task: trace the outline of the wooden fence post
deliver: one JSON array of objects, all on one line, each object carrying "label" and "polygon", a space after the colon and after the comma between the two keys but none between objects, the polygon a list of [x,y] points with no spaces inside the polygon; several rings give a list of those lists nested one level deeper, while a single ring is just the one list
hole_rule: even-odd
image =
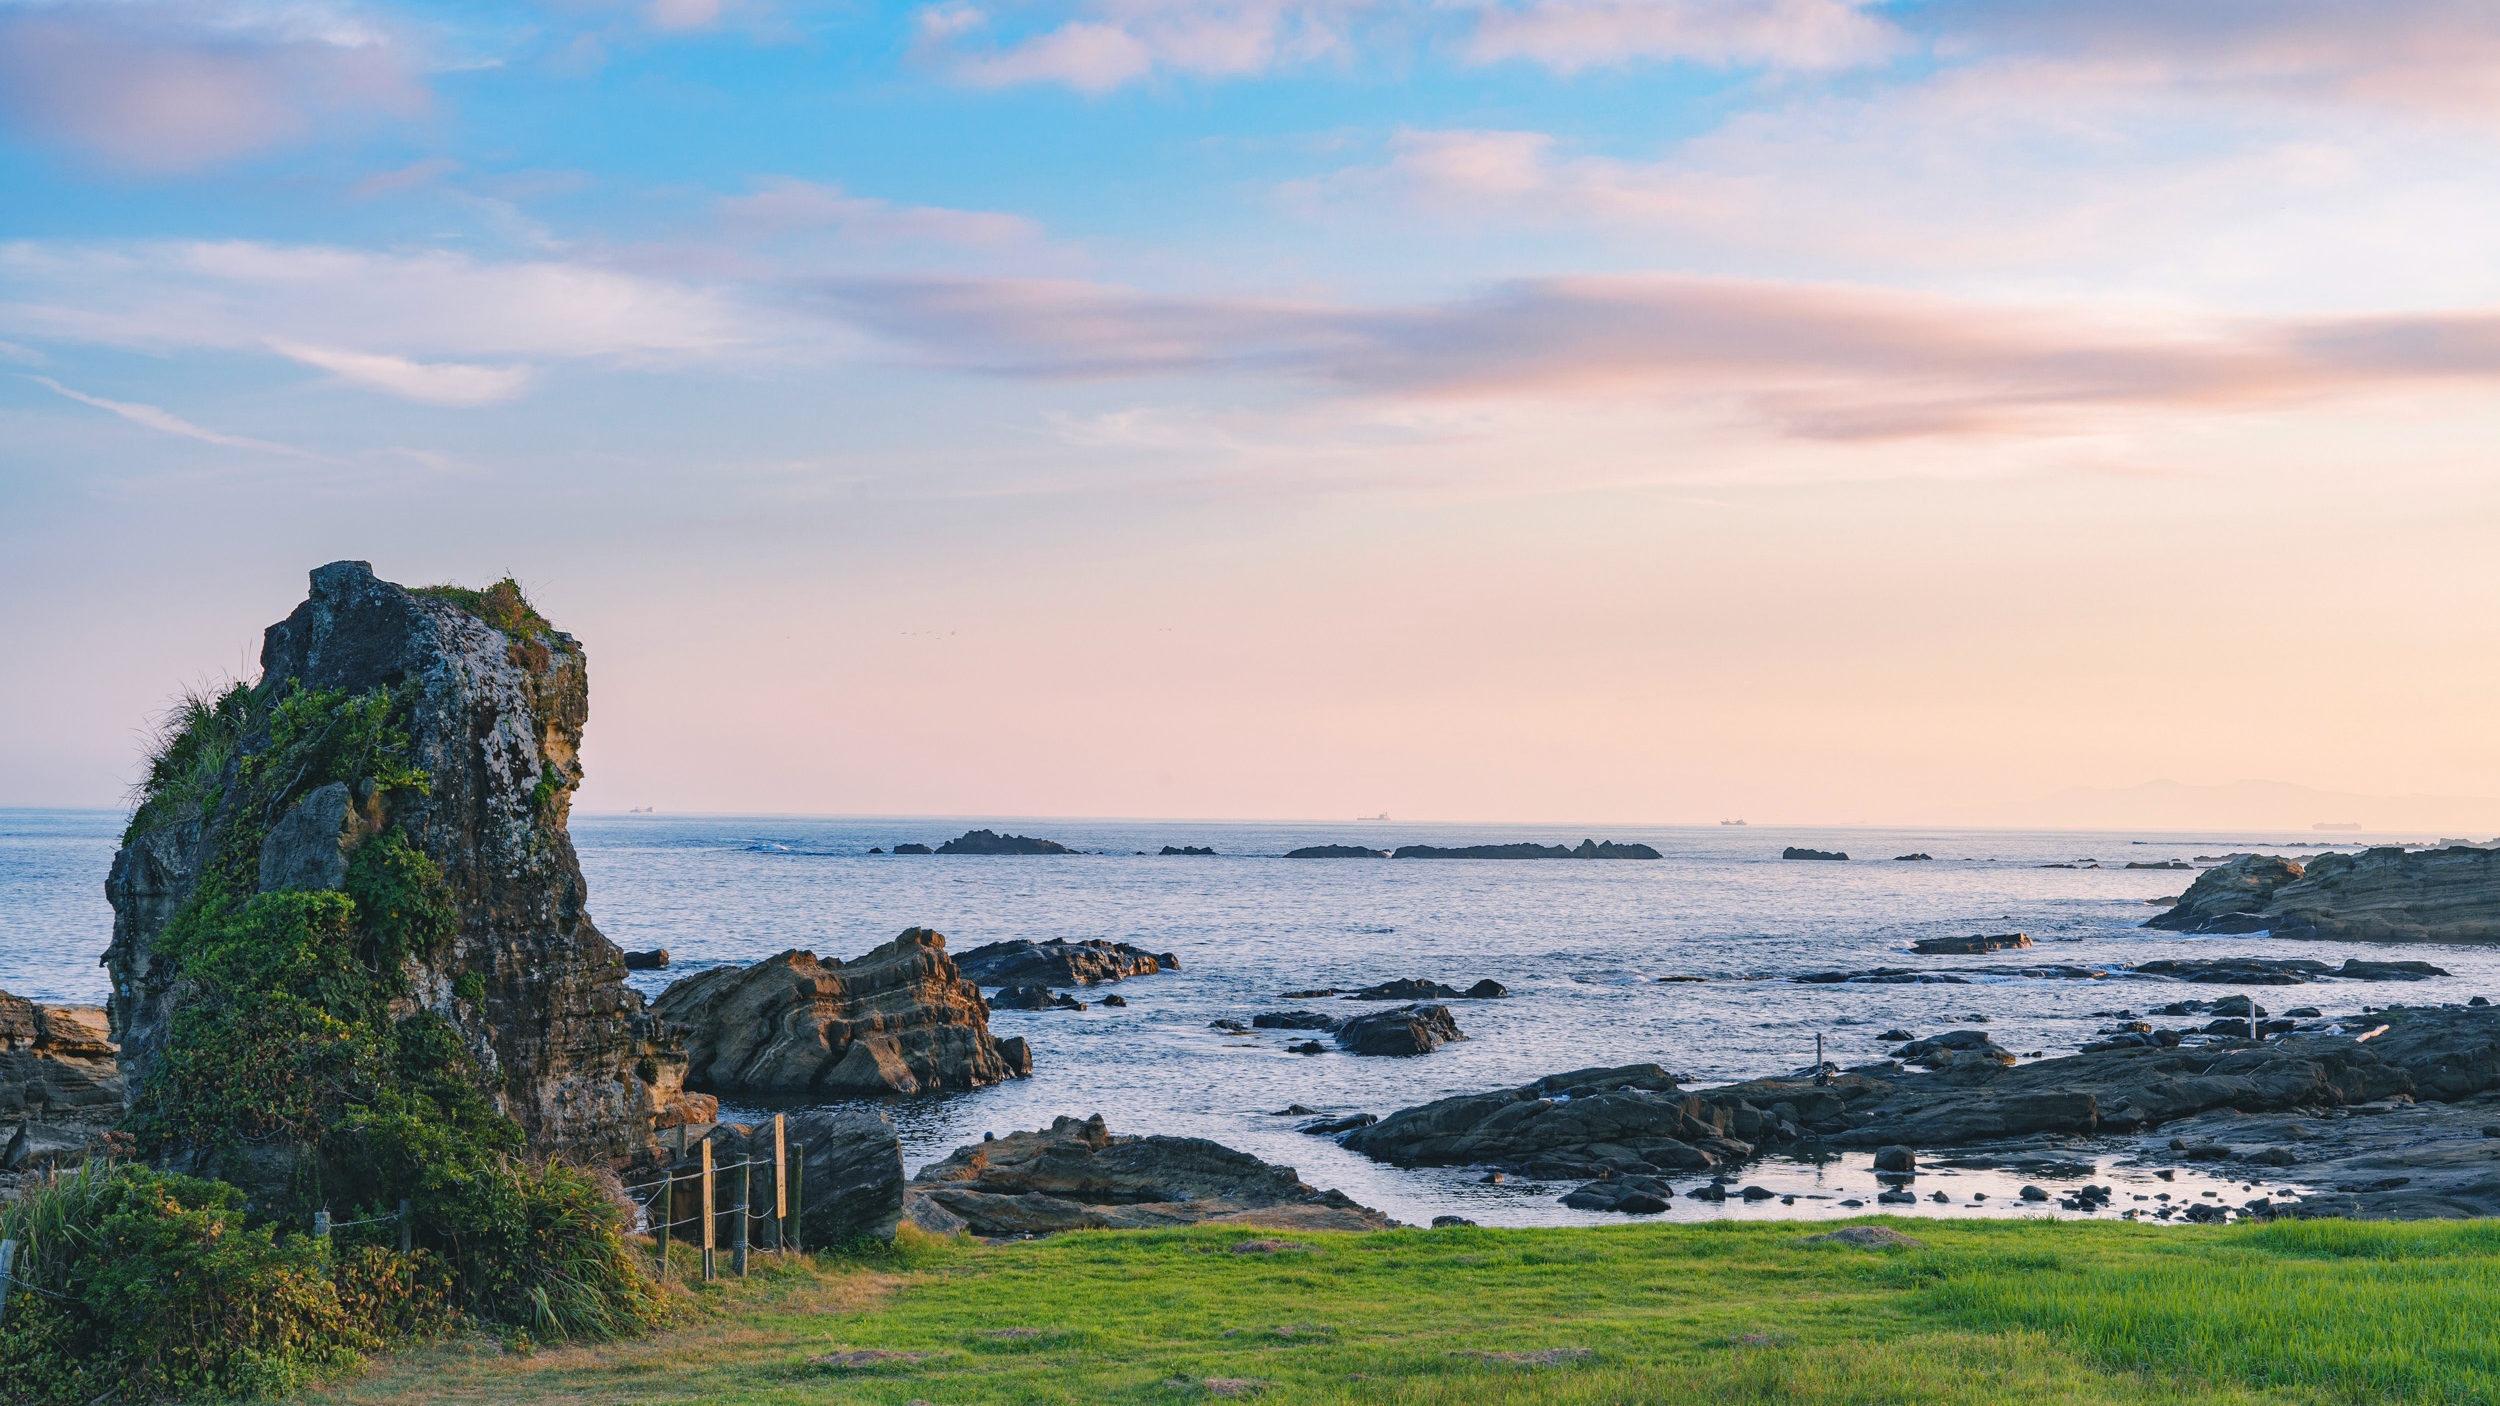
[{"label": "wooden fence post", "polygon": [[792,1181],[790,1215],[788,1226],[788,1245],[795,1251],[803,1252],[802,1241],[803,1235],[805,1149],[802,1143],[797,1159],[792,1163]]},{"label": "wooden fence post", "polygon": [[13,1281],[13,1272],[18,1246],[18,1240],[0,1240],[0,1324],[5,1324],[5,1310],[10,1286]]},{"label": "wooden fence post", "polygon": [[742,1278],[748,1273],[749,1223],[751,1212],[751,1175],[753,1160],[751,1153],[738,1164],[737,1193],[733,1237],[733,1261],[735,1273]]},{"label": "wooden fence post", "polygon": [[326,1209],[314,1212],[313,1225],[313,1233],[315,1238],[326,1241],[331,1237],[331,1215]]},{"label": "wooden fence post", "polygon": [[413,1241],[411,1202],[410,1198],[401,1198],[398,1207],[399,1235],[399,1251],[404,1254],[412,1251]]},{"label": "wooden fence post", "polygon": [[712,1143],[708,1137],[702,1142],[701,1165],[701,1195],[703,1228],[702,1279],[708,1283],[716,1278],[715,1256],[716,1222],[714,1211],[714,1179]]},{"label": "wooden fence post", "polygon": [[772,1248],[779,1250],[785,1245],[788,1204],[786,1173],[787,1164],[785,1116],[777,1113],[774,1118],[774,1147],[773,1186],[775,1202],[771,1239]]}]

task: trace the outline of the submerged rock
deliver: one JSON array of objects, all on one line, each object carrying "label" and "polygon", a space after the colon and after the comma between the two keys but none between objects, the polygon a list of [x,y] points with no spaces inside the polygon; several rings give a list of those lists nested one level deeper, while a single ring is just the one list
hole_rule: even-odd
[{"label": "submerged rock", "polygon": [[1114,982],[1133,976],[1180,970],[1175,954],[1153,953],[1130,944],[1094,939],[1072,942],[1060,938],[1038,943],[1020,939],[989,944],[966,951],[953,960],[962,977],[982,986],[1032,985],[1077,986]]},{"label": "submerged rock", "polygon": [[1802,847],[1791,846],[1783,849],[1782,859],[1793,860],[1846,861],[1850,858],[1845,852],[1824,851]]},{"label": "submerged rock", "polygon": [[1290,851],[1284,857],[1301,859],[1318,858],[1389,858],[1387,851],[1360,846],[1332,844],[1301,847]]},{"label": "submerged rock", "polygon": [[1334,1031],[1344,1023],[1342,1019],[1314,1011],[1298,1010],[1283,1012],[1269,1012],[1255,1015],[1250,1023],[1253,1028]]},{"label": "submerged rock", "polygon": [[1923,955],[1981,955],[1997,951],[2031,949],[2035,945],[2026,933],[2002,934],[1926,939],[1913,942],[1911,951]]},{"label": "submerged rock", "polygon": [[866,1095],[972,1089],[1030,1073],[1030,1051],[1023,1040],[993,1038],[977,987],[962,979],[946,954],[943,935],[916,927],[850,962],[820,960],[811,952],[791,950],[746,968],[721,967],[679,980],[658,998],[654,1008],[662,1017],[685,1029],[688,1084],[713,1093]]},{"label": "submerged rock", "polygon": [[1577,848],[1528,842],[1449,847],[1426,845],[1409,845],[1398,848],[1391,857],[1398,858],[1514,860],[1524,859],[1660,859],[1662,855],[1651,846],[1639,843],[1599,842],[1585,838]]},{"label": "submerged rock", "polygon": [[[1509,996],[1507,988],[1489,978],[1481,980],[1465,990],[1425,979],[1408,978],[1388,981],[1350,993],[1349,999],[1372,1001],[1421,1001],[1455,999],[1499,999]],[[1332,991],[1317,994],[1338,994]]]},{"label": "submerged rock", "polygon": [[1447,1006],[1426,1004],[1364,1014],[1345,1021],[1334,1033],[1340,1046],[1358,1055],[1402,1056],[1427,1054],[1447,1042],[1465,1039]]},{"label": "submerged rock", "polygon": [[1299,1230],[1391,1228],[1395,1222],[1336,1191],[1320,1191],[1302,1182],[1296,1172],[1202,1138],[1112,1135],[1100,1114],[1085,1120],[1062,1116],[1039,1132],[1018,1132],[964,1147],[922,1170],[905,1191],[906,1214],[922,1227],[942,1234],[960,1230],[988,1238],[1040,1235],[1075,1229],[1142,1229],[1206,1223],[1235,1224]]}]

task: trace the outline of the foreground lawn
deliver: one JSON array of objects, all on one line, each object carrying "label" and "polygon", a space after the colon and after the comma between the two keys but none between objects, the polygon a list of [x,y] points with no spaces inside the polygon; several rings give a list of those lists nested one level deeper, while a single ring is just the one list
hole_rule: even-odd
[{"label": "foreground lawn", "polygon": [[323,1396],[348,1402],[1157,1403],[1234,1398],[1271,1402],[1520,1403],[1721,1402],[1968,1403],[2500,1401],[2500,1223],[2300,1223],[2206,1228],[2038,1221],[1902,1222],[1927,1248],[1876,1250],[1798,1242],[1831,1226],[1775,1222],[1548,1230],[1447,1230],[1277,1237],[1299,1247],[1236,1252],[1270,1232],[1086,1233],[996,1248],[911,1237],[890,1254],[767,1265],[744,1283],[699,1293],[683,1327],[634,1343],[513,1355],[482,1342],[405,1353]]}]

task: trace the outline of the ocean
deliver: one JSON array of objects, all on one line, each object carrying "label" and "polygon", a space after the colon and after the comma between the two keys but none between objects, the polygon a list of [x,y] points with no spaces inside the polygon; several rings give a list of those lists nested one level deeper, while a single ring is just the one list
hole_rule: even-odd
[{"label": "ocean", "polygon": [[[1882,966],[1995,970],[2233,954],[2430,960],[2454,975],[2420,982],[2251,988],[2261,1005],[2358,1013],[2365,1004],[2444,1002],[2500,992],[2500,949],[2177,936],[2141,927],[2194,872],[2121,867],[2255,850],[2316,854],[2319,835],[1337,823],[577,815],[572,823],[597,925],[623,948],[668,948],[673,968],[630,977],[649,996],[696,970],[801,949],[850,958],[914,925],[937,928],[955,951],[1002,939],[1107,938],[1178,955],[1181,970],[1119,983],[1128,1008],[994,1013],[993,1029],[1031,1041],[1035,1076],[973,1093],[884,1101],[914,1169],[980,1137],[1101,1112],[1116,1132],[1202,1135],[1280,1163],[1405,1220],[1459,1213],[1486,1224],[1575,1224],[1609,1219],[1554,1204],[1564,1188],[1483,1184],[1475,1173],[1387,1168],[1296,1130],[1284,1107],[1375,1113],[1585,1066],[1655,1061],[1702,1085],[1805,1069],[1822,1048],[1843,1066],[1882,1058],[1892,1027],[1924,1035],[1983,1022],[1999,1044],[2027,1055],[2070,1053],[2120,1012],[2236,990],[2113,974],[2098,981],[1976,974],[1967,985],[1806,985],[1787,977]],[[44,1001],[101,1002],[111,917],[101,891],[123,817],[109,812],[0,810],[0,988]],[[1468,1039],[1419,1058],[1290,1054],[1304,1032],[1225,1032],[1211,1022],[1290,1007],[1280,992],[1408,978],[1504,984],[1510,999],[1450,1003]],[[1759,1208],[1680,1201],[1667,1217],[1848,1214],[1876,1188],[1862,1153],[1824,1163],[1763,1161],[1742,1177],[1796,1201]],[[1650,843],[1661,860],[1290,860],[1285,850],[1311,844],[1577,843],[1584,838]],[[1924,1214],[2042,1213],[2013,1199],[2022,1178],[1972,1167],[1923,1177]],[[869,855],[902,841],[936,844],[977,825],[1049,838],[1088,852],[1050,857]],[[2096,1179],[2128,1195],[2259,1194],[2255,1185],[2208,1178],[2156,1183],[2113,1144],[2097,1148]],[[1916,957],[1917,938],[2025,931],[2039,946],[1985,957]],[[1787,845],[1848,852],[1848,863],[1782,860]],[[2336,848],[2432,838],[2335,836]],[[1159,856],[1164,845],[1213,847],[1216,856]]]}]

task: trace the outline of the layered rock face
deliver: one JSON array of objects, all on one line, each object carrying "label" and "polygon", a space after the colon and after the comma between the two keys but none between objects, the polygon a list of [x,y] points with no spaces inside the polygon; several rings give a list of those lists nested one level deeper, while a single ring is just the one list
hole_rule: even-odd
[{"label": "layered rock face", "polygon": [[977,1088],[1030,1073],[1031,1057],[1025,1040],[992,1037],[978,988],[963,978],[945,950],[943,935],[916,927],[854,960],[825,962],[807,951],[791,950],[746,968],[718,968],[678,981],[656,1000],[655,1013],[686,1033],[687,1084],[710,1092],[839,1095],[906,1094]]},{"label": "layered rock face", "polygon": [[2269,932],[2277,937],[2402,942],[2500,942],[2500,850],[2457,845],[2433,851],[2381,846],[2356,855],[2324,853],[2304,865],[2272,856],[2242,856],[2199,876],[2172,910],[2150,921],[2146,926],[2193,933]]},{"label": "layered rock face", "polygon": [[1374,1230],[1396,1223],[1335,1191],[1320,1191],[1302,1182],[1294,1171],[1201,1138],[1113,1136],[1100,1115],[1084,1120],[1061,1116],[1046,1130],[1014,1133],[960,1149],[917,1175],[906,1192],[906,1213],[920,1226],[943,1234],[961,1230],[985,1237],[1036,1235],[1076,1229],[1143,1229],[1202,1223],[1226,1223],[1297,1229]]},{"label": "layered rock face", "polygon": [[165,1044],[178,991],[175,973],[157,959],[157,942],[234,824],[267,825],[258,874],[260,890],[336,888],[356,847],[391,825],[440,868],[456,903],[458,931],[441,952],[411,959],[409,1007],[431,1010],[456,1026],[486,1072],[495,1105],[523,1127],[534,1150],[592,1162],[653,1155],[653,1127],[677,1106],[684,1056],[625,983],[622,955],[588,918],[586,886],[565,826],[587,711],[586,657],[579,643],[529,614],[506,631],[472,613],[457,593],[412,591],[376,578],[364,562],[336,562],[312,572],[309,599],[264,635],[261,691],[279,697],[291,684],[358,695],[387,688],[403,699],[412,760],[427,775],[424,789],[321,786],[275,817],[237,815],[231,787],[213,810],[166,815],[128,836],[106,882],[116,921],[106,960],[114,986],[110,1010],[125,1073],[136,1088]]},{"label": "layered rock face", "polygon": [[122,1115],[124,1091],[105,1011],[97,1008],[38,1004],[0,991],[0,1172],[17,1172],[75,1160]]},{"label": "layered rock face", "polygon": [[1057,987],[1098,984],[1180,968],[1174,953],[1153,953],[1133,945],[1096,939],[1077,942],[1055,939],[1039,943],[1021,939],[992,943],[968,951],[953,960],[964,978],[982,986],[1039,985]]}]

